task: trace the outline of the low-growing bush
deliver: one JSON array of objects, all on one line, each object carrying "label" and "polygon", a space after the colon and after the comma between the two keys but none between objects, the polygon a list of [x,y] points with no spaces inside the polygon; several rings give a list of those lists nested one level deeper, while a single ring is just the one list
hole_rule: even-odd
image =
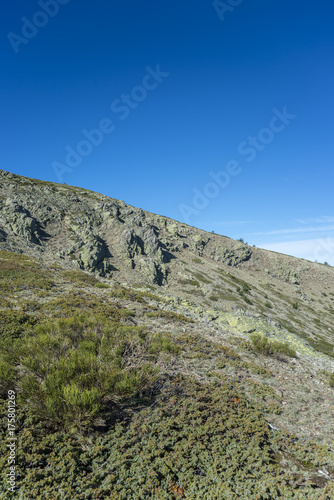
[{"label": "low-growing bush", "polygon": [[40,309],[40,313],[46,316],[57,318],[67,318],[75,315],[84,313],[101,315],[112,320],[119,321],[122,317],[126,316],[126,311],[119,305],[102,300],[97,296],[79,291],[75,293],[65,293],[55,299],[49,301],[42,304]]},{"label": "low-growing bush", "polygon": [[15,338],[19,337],[32,326],[38,321],[36,317],[28,314],[22,311],[10,310],[4,310],[0,312],[0,336],[2,339],[7,338]]},{"label": "low-growing bush", "polygon": [[329,376],[329,386],[333,388],[334,388],[334,373],[331,373]]},{"label": "low-growing bush", "polygon": [[72,283],[76,283],[80,285],[94,286],[98,286],[97,285],[99,282],[95,276],[89,274],[82,271],[74,271],[70,270],[72,271],[67,271],[63,273],[63,276],[67,279]]},{"label": "low-growing bush", "polygon": [[245,302],[251,305],[253,304],[251,300],[240,287],[237,287],[236,291],[237,291],[240,296],[242,297]]},{"label": "low-growing bush", "polygon": [[191,323],[195,322],[190,318],[187,318],[187,317],[181,314],[171,311],[159,310],[150,311],[146,313],[146,316],[150,318],[155,318],[153,317],[160,318],[164,318],[170,321],[175,321]]},{"label": "low-growing bush", "polygon": [[180,280],[180,283],[184,285],[188,285],[198,287],[200,287],[200,283],[196,280],[192,279],[183,279],[185,280]]},{"label": "low-growing bush", "polygon": [[[270,431],[261,411],[244,397],[235,386],[226,380],[204,384],[180,376],[165,382],[153,405],[149,407],[141,406],[106,432],[90,436],[89,445],[80,446],[74,435],[58,431],[46,434],[38,423],[34,426],[22,407],[18,405],[17,418],[21,424],[17,434],[18,471],[17,488],[21,498],[52,499],[113,499],[117,500],[172,499],[248,500],[253,499],[302,499],[317,500],[330,498],[332,483],[325,480],[320,488],[312,481],[321,467],[330,467],[331,454],[325,447],[299,444],[292,435]],[[0,430],[0,491],[4,492],[7,487],[7,451],[6,430],[3,426]],[[66,392],[66,400],[78,406],[76,387],[70,386]],[[94,401],[95,393],[79,399],[83,408],[87,400]],[[0,416],[4,419],[7,409],[5,403],[0,403]],[[18,493],[10,494],[3,498],[16,498]],[[307,468],[302,465],[307,461]]]},{"label": "low-growing bush", "polygon": [[110,295],[115,298],[128,300],[135,301],[141,303],[145,303],[147,300],[162,301],[162,298],[156,295],[149,292],[143,291],[139,291],[119,286],[111,289]]},{"label": "low-growing bush", "polygon": [[[52,289],[55,285],[54,281],[52,280],[49,272],[45,270],[41,271],[41,266],[37,263],[27,260],[27,258],[19,255],[13,260],[11,255],[18,255],[7,252],[2,252],[3,257],[0,258],[0,287],[3,291],[10,292],[15,292],[17,291],[35,289],[48,290]],[[4,258],[6,254],[8,258]]]},{"label": "low-growing bush", "polygon": [[131,397],[153,382],[158,372],[156,361],[161,352],[178,352],[179,348],[175,346],[170,338],[150,333],[143,327],[125,326],[109,320],[103,316],[89,316],[81,315],[56,321],[46,322],[37,325],[18,340],[0,343],[0,385],[5,390],[10,382],[19,394],[20,403],[36,420],[44,422],[51,427],[68,430],[73,429],[84,431],[92,426],[96,418],[106,412],[106,402],[116,402]]},{"label": "low-growing bush", "polygon": [[103,283],[100,282],[95,284],[95,288],[104,289],[108,289],[111,287],[107,284]]},{"label": "low-growing bush", "polygon": [[253,349],[258,353],[263,354],[267,356],[275,356],[284,355],[290,357],[298,357],[294,349],[290,347],[287,343],[280,342],[275,340],[270,340],[266,337],[259,334],[252,334],[250,337],[253,345]]}]

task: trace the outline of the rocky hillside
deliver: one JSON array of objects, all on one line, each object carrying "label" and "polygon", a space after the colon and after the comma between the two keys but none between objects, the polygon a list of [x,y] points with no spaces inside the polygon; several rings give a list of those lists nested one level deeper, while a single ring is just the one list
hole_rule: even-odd
[{"label": "rocky hillside", "polygon": [[104,278],[114,284],[138,285],[173,298],[183,312],[195,309],[210,320],[224,325],[232,322],[234,327],[246,331],[255,328],[263,333],[281,336],[288,331],[304,340],[298,345],[300,350],[311,352],[307,346],[334,357],[333,343],[334,339],[334,268],[248,246],[238,241],[191,227],[166,217],[156,215],[128,205],[123,202],[84,189],[26,178],[0,170],[0,248],[29,255],[48,264],[55,263],[67,268],[83,270]]},{"label": "rocky hillside", "polygon": [[[130,498],[249,499],[304,498],[330,500],[334,476],[334,275],[331,267],[255,248],[220,235],[212,234],[83,189],[21,177],[0,170],[0,414],[4,416],[8,388],[18,393],[18,498],[74,499],[89,498]],[[2,433],[0,492],[6,491],[6,428]]]}]

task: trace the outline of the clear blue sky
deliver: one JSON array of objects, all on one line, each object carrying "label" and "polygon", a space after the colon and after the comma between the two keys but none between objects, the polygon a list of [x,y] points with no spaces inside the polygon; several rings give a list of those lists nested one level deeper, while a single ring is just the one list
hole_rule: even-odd
[{"label": "clear blue sky", "polygon": [[[300,0],[229,0],[217,2],[193,0],[189,2],[124,0],[120,2],[76,0],[12,0],[3,6],[0,19],[1,35],[1,128],[2,168],[21,175],[85,187],[204,229],[236,238],[242,237],[249,243],[334,265],[334,221],[333,198],[334,162],[333,122],[334,110],[334,5],[332,1],[307,2]],[[100,127],[102,132],[88,133]]]}]

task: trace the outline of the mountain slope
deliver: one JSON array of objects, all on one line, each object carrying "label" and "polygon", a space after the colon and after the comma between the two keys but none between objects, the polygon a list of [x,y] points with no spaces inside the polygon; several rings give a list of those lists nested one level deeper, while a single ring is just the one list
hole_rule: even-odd
[{"label": "mountain slope", "polygon": [[[78,188],[24,178],[0,171],[0,210],[1,248],[27,254],[48,263],[52,262],[73,269],[81,269],[109,279],[114,283],[139,284],[155,290],[160,288],[166,295],[177,296],[185,309],[197,306],[212,317],[219,316],[216,320],[223,322],[230,317],[221,312],[237,314],[243,318],[255,316],[269,323],[269,329],[275,329],[277,322],[288,331],[299,336],[320,352],[333,356],[334,269],[330,267],[272,252],[251,247],[223,236],[205,232],[170,219],[143,211],[102,195]],[[257,320],[257,328],[263,329]]]},{"label": "mountain slope", "polygon": [[[20,498],[82,498],[83,490],[88,498],[330,498],[334,468],[333,390],[328,382],[334,370],[333,308],[334,292],[333,268],[256,248],[129,206],[124,203],[83,189],[29,179],[0,171],[0,278],[2,305],[0,312],[0,385],[5,409],[7,389],[17,391],[20,428]],[[55,465],[54,452],[68,457]],[[68,470],[71,466],[77,479],[69,479]],[[117,418],[122,426],[113,431]],[[45,459],[37,450],[44,449]]]}]

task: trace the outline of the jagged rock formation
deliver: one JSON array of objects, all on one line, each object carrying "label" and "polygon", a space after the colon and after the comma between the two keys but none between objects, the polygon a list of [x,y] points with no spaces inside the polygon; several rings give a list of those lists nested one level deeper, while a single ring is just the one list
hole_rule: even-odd
[{"label": "jagged rock formation", "polygon": [[204,231],[193,229],[164,217],[155,216],[140,209],[128,206],[123,202],[81,189],[26,179],[1,170],[0,204],[1,212],[0,220],[2,229],[0,235],[4,248],[26,251],[27,248],[34,257],[60,259],[75,267],[104,276],[111,276],[122,268],[134,270],[151,283],[161,285],[166,283],[169,269],[168,265],[182,249],[189,248],[199,256],[207,255],[230,266],[237,266],[251,257],[251,252],[246,245],[231,246],[232,241],[225,238],[214,244]]}]

